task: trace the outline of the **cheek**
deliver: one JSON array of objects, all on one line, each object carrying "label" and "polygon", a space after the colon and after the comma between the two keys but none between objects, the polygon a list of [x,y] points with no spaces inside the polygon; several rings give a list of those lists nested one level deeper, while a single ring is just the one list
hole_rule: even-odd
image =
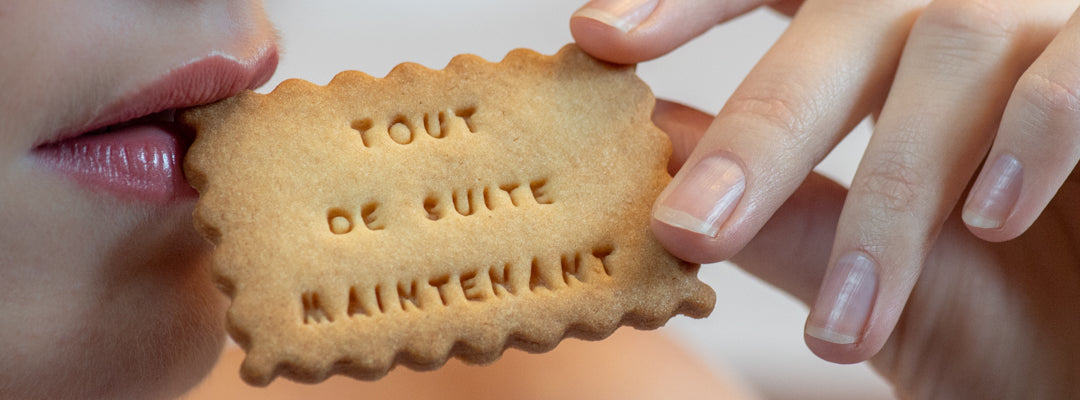
[{"label": "cheek", "polygon": [[[46,233],[28,229],[21,237],[38,236],[37,245],[24,248],[22,261],[0,269],[0,287],[12,289],[0,294],[0,390],[0,398],[40,397],[45,398],[143,398],[176,397],[195,385],[212,367],[224,341],[223,321],[226,299],[213,287],[208,268],[209,248],[190,226],[191,206],[164,210],[154,210],[120,215],[98,214],[103,219],[112,219],[109,231],[94,230],[68,222],[66,232],[45,239]],[[85,216],[96,213],[78,204]]]}]

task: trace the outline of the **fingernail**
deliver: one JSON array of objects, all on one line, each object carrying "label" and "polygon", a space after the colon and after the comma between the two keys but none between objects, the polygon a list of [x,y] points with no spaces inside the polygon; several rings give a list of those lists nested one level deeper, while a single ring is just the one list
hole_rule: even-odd
[{"label": "fingernail", "polygon": [[689,170],[679,174],[660,195],[653,212],[653,218],[666,224],[710,237],[715,237],[724,223],[740,200],[745,190],[745,176],[740,166],[726,157],[712,156],[701,160]]},{"label": "fingernail", "polygon": [[1005,220],[1011,213],[1020,195],[1023,168],[1021,163],[1014,156],[1007,154],[1002,154],[977,180],[970,193],[969,197],[962,214],[962,218],[967,225],[978,228],[994,229],[1002,227]]},{"label": "fingernail", "polygon": [[590,2],[576,12],[573,16],[593,19],[625,32],[633,30],[651,14],[658,4],[658,0],[595,0]]},{"label": "fingernail", "polygon": [[805,331],[808,335],[826,341],[838,344],[851,344],[857,342],[871,313],[877,289],[877,273],[875,263],[862,253],[854,252],[841,257],[833,268],[827,273],[816,302],[810,314]]}]

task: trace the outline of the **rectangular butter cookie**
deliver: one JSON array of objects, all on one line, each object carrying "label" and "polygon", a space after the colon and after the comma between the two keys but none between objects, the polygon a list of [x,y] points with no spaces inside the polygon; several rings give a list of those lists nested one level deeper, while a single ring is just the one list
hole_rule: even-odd
[{"label": "rectangular butter cookie", "polygon": [[650,122],[654,97],[630,66],[613,65],[593,59],[571,44],[552,57],[517,49],[495,64],[471,55],[457,56],[441,71],[405,62],[380,79],[355,71],[342,72],[325,86],[289,79],[267,95],[249,92],[181,114],[181,119],[198,131],[184,164],[188,179],[201,194],[195,213],[196,228],[214,244],[213,269],[218,285],[232,300],[227,317],[228,333],[248,352],[240,373],[249,384],[266,385],[279,375],[302,382],[318,382],[335,373],[363,379],[378,379],[398,364],[421,370],[438,368],[451,356],[477,363],[493,362],[508,346],[538,353],[552,349],[566,336],[601,340],[623,324],[647,330],[661,326],[676,313],[701,318],[711,312],[716,294],[696,277],[698,265],[681,262],[662,249],[649,230],[651,204],[671,177],[665,172],[671,146],[665,134]]}]

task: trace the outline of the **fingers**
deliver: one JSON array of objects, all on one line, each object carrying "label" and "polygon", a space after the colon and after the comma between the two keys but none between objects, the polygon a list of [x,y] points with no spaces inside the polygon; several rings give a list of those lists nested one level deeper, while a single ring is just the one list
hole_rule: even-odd
[{"label": "fingers", "polygon": [[[813,172],[785,202],[752,240],[732,260],[741,268],[793,295],[808,305],[813,300],[826,269],[831,244],[847,190],[840,185]],[[670,136],[674,148],[669,168],[676,171],[704,134],[712,120],[712,116],[698,110],[670,101],[658,100],[654,111],[653,122]]]},{"label": "fingers", "polygon": [[920,274],[924,260],[941,227],[953,209],[989,147],[1014,83],[1052,36],[1053,29],[1063,21],[1044,21],[1034,9],[1061,11],[1061,2],[1019,2],[1012,0],[936,0],[925,9],[914,26],[875,132],[857,171],[841,215],[828,270],[806,324],[806,340],[811,350],[823,358],[837,362],[865,361],[878,351],[889,337]]},{"label": "fingers", "polygon": [[[1076,1],[938,0],[922,11],[918,2],[846,2],[838,0],[805,2],[790,28],[752,72],[710,126],[654,209],[653,232],[676,256],[695,262],[712,262],[727,258],[746,245],[735,261],[752,272],[813,303],[806,327],[808,345],[819,357],[838,362],[864,361],[877,352],[889,337],[919,275],[928,251],[992,142],[994,146],[964,208],[964,218],[972,232],[987,240],[1006,240],[1020,234],[1037,217],[1080,158],[1080,65],[1073,50],[1080,44],[1080,22],[1070,23],[1047,49],[1047,45],[1077,6]],[[775,211],[782,216],[818,181],[813,193],[840,194],[814,177],[796,191],[810,169],[856,121],[875,109],[887,90],[889,99],[881,113],[878,126],[846,200],[829,256],[807,244],[824,247],[824,229],[806,222],[802,212],[788,215],[808,227],[801,233],[787,221],[763,222]],[[799,273],[781,266],[785,256],[810,265]],[[679,147],[698,141],[693,134],[672,135]],[[694,131],[705,123],[695,115],[694,122],[670,131]],[[826,204],[794,206],[803,209],[837,207],[835,198]],[[678,111],[658,109],[658,124]],[[903,48],[903,60],[894,80],[892,72]],[[673,168],[687,148],[677,147]],[[918,22],[908,38],[908,29],[917,16]],[[793,192],[792,202],[776,211]],[[822,277],[820,290],[810,282]],[[815,267],[823,259],[828,269]]]},{"label": "fingers", "polygon": [[653,231],[673,254],[692,262],[707,263],[727,259],[741,249],[845,133],[880,104],[899,58],[901,48],[912,20],[913,2],[870,2],[852,1],[806,2],[787,31],[747,77],[725,105],[671,184],[661,195],[654,207]]},{"label": "fingers", "polygon": [[[811,174],[800,186],[745,248],[732,259],[743,269],[795,296],[807,304],[813,300],[826,269],[830,248],[846,192],[842,186],[818,174]],[[670,136],[674,151],[668,168],[673,172],[678,170],[697,144],[712,121],[712,116],[696,109],[665,100],[657,100],[652,120],[655,124]]]},{"label": "fingers", "polygon": [[652,59],[667,53],[719,23],[743,14],[771,0],[738,0],[716,1],[704,0],[682,1],[660,0],[594,0],[587,3],[572,16],[570,24],[571,31],[578,45],[593,56],[615,63],[631,64]]},{"label": "fingers", "polygon": [[1080,55],[1075,50],[1080,44],[1080,14],[1075,14],[1066,26],[1020,79],[1005,110],[1000,130],[985,164],[969,195],[962,214],[965,222],[974,234],[986,240],[1001,241],[1013,239],[1028,229],[1053,197],[1080,159]]},{"label": "fingers", "polygon": [[739,267],[794,296],[805,304],[811,304],[817,294],[829,260],[829,253],[847,190],[841,185],[813,172],[775,213],[759,232],[732,260]]},{"label": "fingers", "polygon": [[[732,260],[741,268],[791,294],[806,304],[813,301],[826,270],[832,240],[847,191],[840,185],[818,174],[811,174],[775,213],[772,218],[758,233]],[[712,120],[712,116],[698,110],[670,101],[658,100],[653,115],[653,122],[668,134],[674,149],[668,169],[676,172],[704,134]]]}]

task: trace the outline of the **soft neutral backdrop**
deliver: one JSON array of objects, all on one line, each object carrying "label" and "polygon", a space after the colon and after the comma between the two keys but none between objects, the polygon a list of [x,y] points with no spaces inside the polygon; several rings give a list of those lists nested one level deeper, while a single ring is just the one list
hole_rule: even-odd
[{"label": "soft neutral backdrop", "polygon": [[[492,61],[501,59],[512,48],[527,47],[549,55],[572,40],[568,27],[569,16],[584,0],[515,1],[479,0],[315,1],[267,0],[267,10],[283,36],[282,61],[274,80],[261,90],[266,91],[285,78],[294,77],[325,85],[338,71],[353,69],[382,77],[398,62],[413,61],[435,69],[442,68],[457,53],[473,53]],[[819,360],[806,349],[801,339],[806,307],[727,263],[703,266],[701,277],[718,292],[717,307],[710,317],[703,320],[676,318],[663,329],[712,365],[734,374],[766,399],[891,399],[891,390],[865,365],[840,366]],[[640,65],[637,71],[659,97],[674,99],[714,114],[787,23],[783,17],[764,9],[718,27],[666,57]],[[848,183],[870,131],[865,125],[856,130],[818,170]]]}]

